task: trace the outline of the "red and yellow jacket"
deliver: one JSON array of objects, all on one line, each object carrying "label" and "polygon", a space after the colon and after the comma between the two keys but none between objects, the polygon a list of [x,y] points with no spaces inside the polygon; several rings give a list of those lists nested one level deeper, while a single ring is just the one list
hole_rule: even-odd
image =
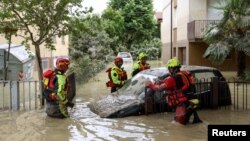
[{"label": "red and yellow jacket", "polygon": [[127,75],[126,71],[121,68],[120,68],[116,66],[115,66],[111,68],[108,68],[106,71],[108,74],[110,80],[106,83],[107,87],[121,87],[123,85],[124,81],[128,80],[127,79]]}]

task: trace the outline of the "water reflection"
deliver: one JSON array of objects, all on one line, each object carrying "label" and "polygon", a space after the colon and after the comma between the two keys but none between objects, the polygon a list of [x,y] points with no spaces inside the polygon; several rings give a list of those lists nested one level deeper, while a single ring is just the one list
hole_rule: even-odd
[{"label": "water reflection", "polygon": [[[131,117],[131,119],[127,118],[119,119],[109,119],[101,118],[91,112],[90,111],[86,106],[87,103],[83,104],[79,104],[77,109],[72,116],[78,123],[77,125],[72,125],[71,132],[74,135],[70,140],[107,140],[115,141],[124,139],[129,140],[129,139],[134,140],[153,140],[153,135],[152,135],[155,131],[157,129],[146,125],[145,123],[141,123],[136,120],[137,119],[141,119],[138,117]],[[134,118],[136,121],[132,120]]]},{"label": "water reflection", "polygon": [[246,111],[231,111],[222,109],[218,110],[202,110],[198,111],[200,116],[205,123],[199,124],[190,124],[186,126],[173,122],[174,113],[164,113],[145,116],[146,115],[114,119],[101,118],[90,111],[87,106],[88,102],[85,98],[76,99],[76,107],[70,111],[72,117],[68,119],[55,119],[45,116],[44,110],[17,112],[13,113],[5,112],[0,114],[0,121],[1,125],[0,130],[0,141],[48,141],[52,140],[69,141],[108,141],[106,140],[115,141],[159,141],[163,140],[174,141],[207,141],[207,124],[249,124],[250,120],[250,113]]}]

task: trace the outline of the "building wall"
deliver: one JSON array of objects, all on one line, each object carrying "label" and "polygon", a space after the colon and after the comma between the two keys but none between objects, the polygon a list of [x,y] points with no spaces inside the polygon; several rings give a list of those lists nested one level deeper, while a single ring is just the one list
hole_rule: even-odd
[{"label": "building wall", "polygon": [[[172,35],[172,57],[176,57],[180,59],[183,64],[188,64],[188,50],[187,45],[188,47],[187,36],[187,24],[189,21],[189,1],[185,0],[173,0],[173,3],[177,3],[172,5],[173,6],[172,17],[172,28],[173,26]],[[163,21],[161,25],[161,36],[163,45],[162,50],[162,61],[166,64],[167,60],[171,58],[171,42],[170,44],[171,36],[171,30],[170,32],[171,24],[171,10],[170,12],[171,6],[171,0],[166,0],[164,5],[165,5],[163,9]],[[184,58],[182,57],[185,56]]]},{"label": "building wall", "polygon": [[163,5],[162,16],[163,19],[161,25],[161,37],[162,43],[163,47],[162,45],[162,50],[161,54],[163,63],[166,63],[168,59],[169,59],[171,55],[170,50],[171,52],[170,45],[170,0],[165,0]]},{"label": "building wall", "polygon": [[[176,7],[173,3],[173,31],[172,37],[173,41],[172,46],[172,57],[176,56],[182,64],[193,65],[199,65],[215,67],[221,70],[226,71],[237,71],[237,64],[236,51],[232,51],[229,57],[220,65],[216,65],[211,62],[203,57],[203,53],[204,54],[208,45],[201,41],[192,43],[188,41],[187,36],[187,26],[189,22],[196,20],[220,20],[223,16],[221,11],[214,9],[214,6],[218,6],[221,0],[173,0],[174,3],[178,3]],[[161,24],[161,37],[163,45],[162,50],[162,59],[163,63],[167,63],[167,60],[171,58],[171,45],[170,41],[171,37],[170,31],[171,23],[170,6],[171,8],[170,1],[172,0],[165,0],[163,6],[164,7],[162,12],[163,14],[163,21]],[[246,56],[246,65],[250,69],[250,60],[249,62],[250,56]]]},{"label": "building wall", "polygon": [[[230,54],[227,59],[222,63],[224,64],[220,64],[218,65],[214,64],[210,61],[204,58],[203,59],[203,55],[208,45],[204,43],[190,43],[189,45],[190,53],[189,55],[194,57],[190,57],[189,62],[191,65],[195,65],[210,66],[215,67],[223,71],[236,71],[237,69],[237,54],[235,50],[232,50]],[[250,56],[246,56],[246,65],[247,68],[250,68],[250,61],[247,61],[248,60],[250,60]]]},{"label": "building wall", "polygon": [[207,0],[189,0],[189,7],[186,9],[189,9],[189,21],[187,22],[190,22],[194,20],[207,20]]},{"label": "building wall", "polygon": [[[68,56],[68,48],[69,42],[68,36],[64,36],[66,37],[60,37],[62,38],[56,37],[55,39],[55,43],[54,43],[56,50],[50,51],[52,50],[47,49],[43,43],[40,47],[40,53],[42,60],[43,66],[46,66],[42,68],[45,69],[43,70],[53,67],[53,59],[49,59],[52,58],[56,58],[58,56]],[[23,38],[13,35],[11,40],[13,44],[21,44],[21,43],[23,40]],[[0,35],[0,44],[5,44],[9,42],[4,38],[4,35]],[[31,43],[31,50],[34,54],[35,53],[35,49],[33,45]],[[37,65],[35,65],[35,70],[37,69]],[[62,39],[63,38],[65,39]],[[63,41],[65,42],[62,42]],[[49,67],[46,67],[47,66]]]},{"label": "building wall", "polygon": [[163,12],[162,10],[162,15],[163,19],[161,25],[161,34],[162,46],[162,50],[161,55],[163,63],[166,63],[169,58],[170,58],[171,54],[170,51],[171,53],[170,42],[170,20],[169,22],[170,18],[170,0],[165,0],[164,3]]},{"label": "building wall", "polygon": [[[172,11],[177,12],[177,21],[178,19],[177,24],[177,41],[180,41],[187,40],[187,24],[189,21],[189,0],[177,0],[177,7],[173,9],[177,9]],[[174,17],[173,18],[174,20]]]},{"label": "building wall", "polygon": [[[52,51],[52,52],[43,45],[40,46],[40,50],[41,56],[42,58],[46,57],[61,56],[67,56],[68,54],[68,36],[63,37],[65,38],[65,44],[62,44],[62,38],[57,37],[56,39],[56,43],[54,44],[56,48],[57,49]],[[12,43],[15,44],[21,44],[21,43],[23,39],[24,38],[19,37],[15,37],[13,34],[12,39]],[[5,44],[9,42],[3,37],[5,36],[0,36],[0,44]],[[35,49],[34,46],[31,45],[31,51],[35,53]]]}]

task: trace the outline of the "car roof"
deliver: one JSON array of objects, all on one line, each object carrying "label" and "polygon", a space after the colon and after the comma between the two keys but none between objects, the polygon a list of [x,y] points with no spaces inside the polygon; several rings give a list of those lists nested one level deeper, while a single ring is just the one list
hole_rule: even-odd
[{"label": "car roof", "polygon": [[129,52],[118,52],[118,54],[132,54]]}]

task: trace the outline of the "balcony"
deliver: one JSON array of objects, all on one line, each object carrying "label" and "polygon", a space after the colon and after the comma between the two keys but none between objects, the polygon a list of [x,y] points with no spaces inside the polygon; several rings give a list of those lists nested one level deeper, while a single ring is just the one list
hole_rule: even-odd
[{"label": "balcony", "polygon": [[194,20],[196,21],[189,22],[187,28],[188,28],[187,30],[187,34],[189,42],[202,42],[203,37],[203,33],[208,25],[212,24],[217,23],[220,21],[218,20]]}]

